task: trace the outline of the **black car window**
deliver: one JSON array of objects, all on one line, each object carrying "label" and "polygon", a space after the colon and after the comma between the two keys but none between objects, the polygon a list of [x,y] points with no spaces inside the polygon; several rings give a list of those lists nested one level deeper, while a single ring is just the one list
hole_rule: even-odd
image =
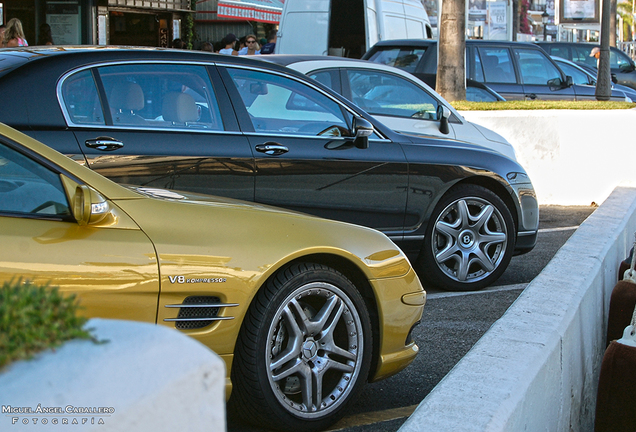
[{"label": "black car window", "polygon": [[516,83],[516,77],[509,50],[505,48],[487,47],[480,47],[479,51],[485,79],[484,82],[489,83]]},{"label": "black car window", "polygon": [[204,66],[175,64],[126,64],[128,65],[105,66],[98,69],[99,75],[101,79],[114,126],[125,126],[139,128],[164,128],[200,130],[224,130],[217,101],[208,73]]},{"label": "black car window", "polygon": [[396,67],[412,73],[416,71],[417,66],[425,52],[427,48],[407,48],[395,48],[390,48],[379,50],[372,55],[368,60],[374,62],[388,65]]},{"label": "black car window", "polygon": [[628,70],[631,66],[631,63],[629,57],[621,51],[610,49],[610,67],[613,69],[619,69],[624,68]]},{"label": "black car window", "polygon": [[59,175],[18,152],[0,143],[0,212],[6,214],[26,215],[33,217],[69,216],[70,212],[68,202]]},{"label": "black car window", "polygon": [[574,84],[583,85],[594,85],[590,76],[585,73],[585,72],[570,64],[561,62],[558,62],[558,65],[567,76],[571,76]]},{"label": "black car window", "polygon": [[484,83],[484,76],[483,67],[481,63],[481,61],[478,50],[474,48],[473,52],[474,54],[474,73],[473,71],[474,76],[473,80]]},{"label": "black car window", "polygon": [[68,120],[71,124],[82,125],[105,125],[105,120],[97,90],[92,74],[88,69],[72,75],[65,80],[61,88],[63,103]]},{"label": "black car window", "polygon": [[536,85],[546,85],[549,80],[556,78],[561,78],[561,73],[557,68],[547,57],[544,52],[539,50],[514,48],[514,51],[518,61],[522,82],[523,84]]},{"label": "black car window", "polygon": [[466,89],[466,100],[473,102],[496,102],[498,101],[497,97],[493,94],[482,88],[472,87],[468,86]]},{"label": "black car window", "polygon": [[279,75],[252,70],[233,68],[226,68],[244,103],[255,131],[314,136],[321,134],[345,135],[349,133],[348,123],[339,104],[332,100],[322,93],[298,81]]},{"label": "black car window", "polygon": [[389,73],[381,72],[377,70],[350,69],[345,72],[350,85],[353,102],[368,112],[373,114],[432,120],[437,120],[437,100],[424,90],[406,79]]},{"label": "black car window", "polygon": [[597,66],[597,59],[589,56],[594,45],[583,44],[579,45],[574,43],[571,47],[572,52],[571,57],[564,57],[576,63],[580,63],[596,68]]}]

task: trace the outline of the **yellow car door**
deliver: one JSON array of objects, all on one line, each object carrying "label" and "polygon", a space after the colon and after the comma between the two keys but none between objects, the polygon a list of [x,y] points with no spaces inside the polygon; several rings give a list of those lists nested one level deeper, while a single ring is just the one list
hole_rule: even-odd
[{"label": "yellow car door", "polygon": [[158,267],[154,248],[149,239],[127,215],[120,211],[116,217],[102,224],[81,224],[71,216],[68,194],[70,180],[45,161],[23,153],[14,148],[0,143],[0,282],[26,280],[59,287],[62,292],[79,294],[81,313],[87,316],[142,321],[155,323],[159,290]]}]

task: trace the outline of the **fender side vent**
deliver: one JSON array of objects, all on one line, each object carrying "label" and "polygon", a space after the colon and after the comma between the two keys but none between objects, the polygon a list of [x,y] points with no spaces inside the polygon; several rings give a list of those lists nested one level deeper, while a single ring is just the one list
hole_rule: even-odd
[{"label": "fender side vent", "polygon": [[197,329],[203,328],[211,324],[215,321],[222,320],[233,319],[233,317],[219,317],[218,315],[221,308],[238,306],[238,304],[229,304],[221,303],[220,298],[212,296],[190,296],[185,298],[182,304],[176,305],[164,305],[170,308],[179,307],[178,318],[170,319],[164,319],[164,321],[175,322],[176,329],[184,330]]}]

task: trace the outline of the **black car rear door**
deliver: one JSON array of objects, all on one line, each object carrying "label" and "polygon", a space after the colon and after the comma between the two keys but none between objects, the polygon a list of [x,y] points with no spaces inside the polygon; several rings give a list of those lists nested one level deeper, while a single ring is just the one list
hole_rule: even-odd
[{"label": "black car rear door", "polygon": [[[73,72],[62,79],[59,92],[66,118],[91,168],[120,183],[172,189],[226,196],[248,200],[254,199],[254,172],[253,157],[247,139],[240,133],[231,105],[214,66],[192,63],[127,62],[99,66]],[[93,82],[97,92],[93,97],[81,91]]]}]

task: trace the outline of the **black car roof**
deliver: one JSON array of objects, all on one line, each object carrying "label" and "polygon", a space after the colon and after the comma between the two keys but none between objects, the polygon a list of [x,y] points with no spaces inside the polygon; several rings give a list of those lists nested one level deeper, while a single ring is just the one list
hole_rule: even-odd
[{"label": "black car roof", "polygon": [[[0,76],[28,63],[38,63],[42,61],[69,61],[69,68],[73,68],[77,64],[88,64],[92,62],[127,60],[157,60],[161,61],[170,60],[194,61],[239,64],[263,67],[264,62],[260,62],[249,56],[233,56],[194,50],[185,50],[151,47],[105,46],[36,46],[28,47],[0,49]],[[295,71],[269,62],[269,69],[278,70],[290,75],[303,76]],[[70,56],[73,60],[67,60]]]},{"label": "black car roof", "polygon": [[[415,47],[420,46],[429,46],[437,44],[437,40],[417,39],[399,39],[395,40],[388,40],[377,42],[373,47],[388,46],[411,46]],[[467,45],[489,45],[520,46],[536,48],[535,44],[527,42],[509,41],[481,40],[469,39],[465,41]]]}]

